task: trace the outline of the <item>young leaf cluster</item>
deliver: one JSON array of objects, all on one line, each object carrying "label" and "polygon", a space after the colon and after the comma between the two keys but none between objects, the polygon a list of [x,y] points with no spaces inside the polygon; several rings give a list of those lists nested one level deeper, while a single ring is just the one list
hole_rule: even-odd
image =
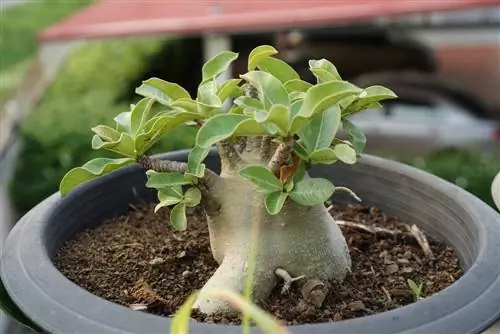
[{"label": "young leaf cluster", "polygon": [[[159,203],[155,210],[172,205],[171,222],[176,228],[182,229],[186,227],[185,207],[200,205],[202,194],[197,184],[205,175],[204,161],[213,145],[223,141],[235,142],[238,137],[263,136],[282,144],[292,140],[289,154],[280,162],[278,174],[268,166],[258,165],[240,166],[239,175],[253,183],[265,196],[265,205],[269,214],[278,214],[288,198],[302,205],[317,205],[327,200],[336,189],[328,180],[304,177],[306,167],[316,164],[332,164],[338,161],[353,165],[364,148],[366,139],[362,132],[345,118],[350,115],[377,106],[383,100],[395,98],[395,93],[381,86],[373,86],[363,89],[343,80],[334,65],[326,59],[309,60],[309,69],[316,79],[316,84],[304,81],[292,67],[277,57],[277,50],[271,46],[263,45],[252,50],[248,58],[247,73],[223,82],[218,79],[239,56],[236,52],[223,51],[206,62],[202,68],[202,80],[194,98],[180,85],[154,77],[144,81],[135,91],[142,98],[127,111],[120,113],[114,118],[115,126],[99,125],[93,128],[92,148],[98,150],[108,150],[119,154],[124,157],[119,159],[98,158],[69,171],[61,181],[60,189],[62,196],[78,185],[140,160],[156,142],[179,126],[187,124],[197,129],[196,141],[188,156],[187,168],[164,173],[152,170],[147,171],[147,186],[158,190]],[[245,95],[244,84],[251,85],[256,92],[254,96]],[[335,137],[340,130],[345,130],[350,140],[341,140]],[[227,100],[232,100],[231,107],[227,109],[223,107]]]}]

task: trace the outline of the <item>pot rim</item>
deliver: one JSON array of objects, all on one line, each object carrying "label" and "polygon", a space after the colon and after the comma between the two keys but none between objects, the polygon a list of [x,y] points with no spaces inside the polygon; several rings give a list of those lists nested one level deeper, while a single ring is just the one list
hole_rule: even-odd
[{"label": "pot rim", "polygon": [[[83,193],[95,188],[97,184],[107,184],[119,176],[138,172],[140,166],[133,164],[80,186],[62,200],[59,193],[55,193],[40,203],[23,217],[13,228],[6,241],[0,266],[1,278],[11,298],[26,315],[36,323],[53,334],[64,333],[60,318],[71,317],[75,327],[86,325],[80,333],[141,333],[148,328],[166,333],[171,323],[171,318],[134,311],[99,297],[82,288],[69,280],[55,267],[43,242],[45,230],[51,219],[52,212],[64,202],[73,200]],[[461,333],[479,333],[500,317],[500,238],[500,215],[479,199],[457,186],[419,169],[390,160],[365,154],[357,164],[379,168],[411,178],[416,179],[437,191],[453,195],[455,203],[465,208],[479,227],[479,250],[472,264],[462,277],[450,286],[427,298],[412,304],[376,314],[332,323],[305,324],[287,327],[294,333],[349,333],[365,328],[386,333],[400,332],[402,323],[409,321],[417,325],[411,328],[411,333],[435,332],[435,328],[450,329],[449,322],[454,322],[454,328],[467,331]],[[209,324],[190,321],[190,333],[239,333],[241,327],[236,325]],[[161,159],[186,160],[189,150],[180,150],[159,155]],[[217,155],[213,148],[209,155]]]}]

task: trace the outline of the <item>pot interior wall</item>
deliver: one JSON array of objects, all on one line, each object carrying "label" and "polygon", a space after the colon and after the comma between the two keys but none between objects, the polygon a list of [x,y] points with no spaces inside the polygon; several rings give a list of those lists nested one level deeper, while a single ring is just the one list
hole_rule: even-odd
[{"label": "pot interior wall", "polygon": [[[362,161],[352,167],[339,163],[329,166],[316,166],[310,170],[311,176],[329,178],[336,186],[348,186],[363,199],[363,204],[373,205],[389,214],[397,216],[409,223],[414,223],[433,237],[445,241],[457,251],[463,270],[467,270],[477,256],[480,242],[478,232],[473,222],[473,218],[454,199],[452,194],[443,193],[436,187],[430,186],[416,178],[410,178],[400,172],[378,165],[366,164]],[[45,232],[49,254],[52,258],[65,241],[84,229],[96,227],[105,220],[125,213],[129,208],[129,204],[135,204],[156,201],[156,193],[145,187],[146,177],[143,170],[137,165],[133,165],[80,186],[80,190],[69,194],[67,200],[59,202],[49,219],[54,223]],[[205,162],[207,166],[216,172],[220,172],[220,163],[216,154],[213,150]],[[350,198],[342,194],[334,194],[333,198],[334,202],[353,202]],[[187,153],[175,153],[176,160],[186,161]],[[432,177],[422,172],[422,178]]]}]

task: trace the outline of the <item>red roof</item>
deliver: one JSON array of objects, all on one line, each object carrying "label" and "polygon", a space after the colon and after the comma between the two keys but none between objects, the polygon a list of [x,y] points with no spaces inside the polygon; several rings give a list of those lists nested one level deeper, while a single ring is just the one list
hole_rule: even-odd
[{"label": "red roof", "polygon": [[69,39],[162,34],[162,35],[197,34],[209,32],[229,32],[268,31],[279,28],[325,26],[365,19],[371,19],[379,16],[404,14],[464,8],[500,4],[500,0],[329,0],[179,0],[101,0],[44,31],[39,35],[42,41]]}]

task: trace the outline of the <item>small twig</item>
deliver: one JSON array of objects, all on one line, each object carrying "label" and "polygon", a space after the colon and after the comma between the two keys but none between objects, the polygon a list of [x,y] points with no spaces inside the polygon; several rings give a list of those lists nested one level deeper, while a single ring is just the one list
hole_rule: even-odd
[{"label": "small twig", "polygon": [[360,202],[362,202],[362,199],[352,190],[346,187],[340,186],[336,186],[335,189],[337,191],[341,191],[346,192],[357,201]]},{"label": "small twig", "polygon": [[388,301],[391,302],[392,300],[392,298],[388,290],[383,286],[381,288],[385,295]]},{"label": "small twig", "polygon": [[423,232],[414,224],[412,226],[408,228],[409,231],[414,237],[420,246],[427,258],[433,259],[434,257],[433,253],[428,242],[427,238]]},{"label": "small twig", "polygon": [[155,159],[145,155],[139,158],[138,163],[144,168],[153,170],[157,172],[177,172],[182,173],[187,170],[187,164],[183,162],[164,160]]},{"label": "small twig", "polygon": [[291,287],[292,283],[305,277],[305,275],[302,275],[294,278],[285,270],[281,268],[277,268],[274,273],[281,278],[284,282],[284,284],[281,290],[281,294],[283,294],[287,292]]}]

